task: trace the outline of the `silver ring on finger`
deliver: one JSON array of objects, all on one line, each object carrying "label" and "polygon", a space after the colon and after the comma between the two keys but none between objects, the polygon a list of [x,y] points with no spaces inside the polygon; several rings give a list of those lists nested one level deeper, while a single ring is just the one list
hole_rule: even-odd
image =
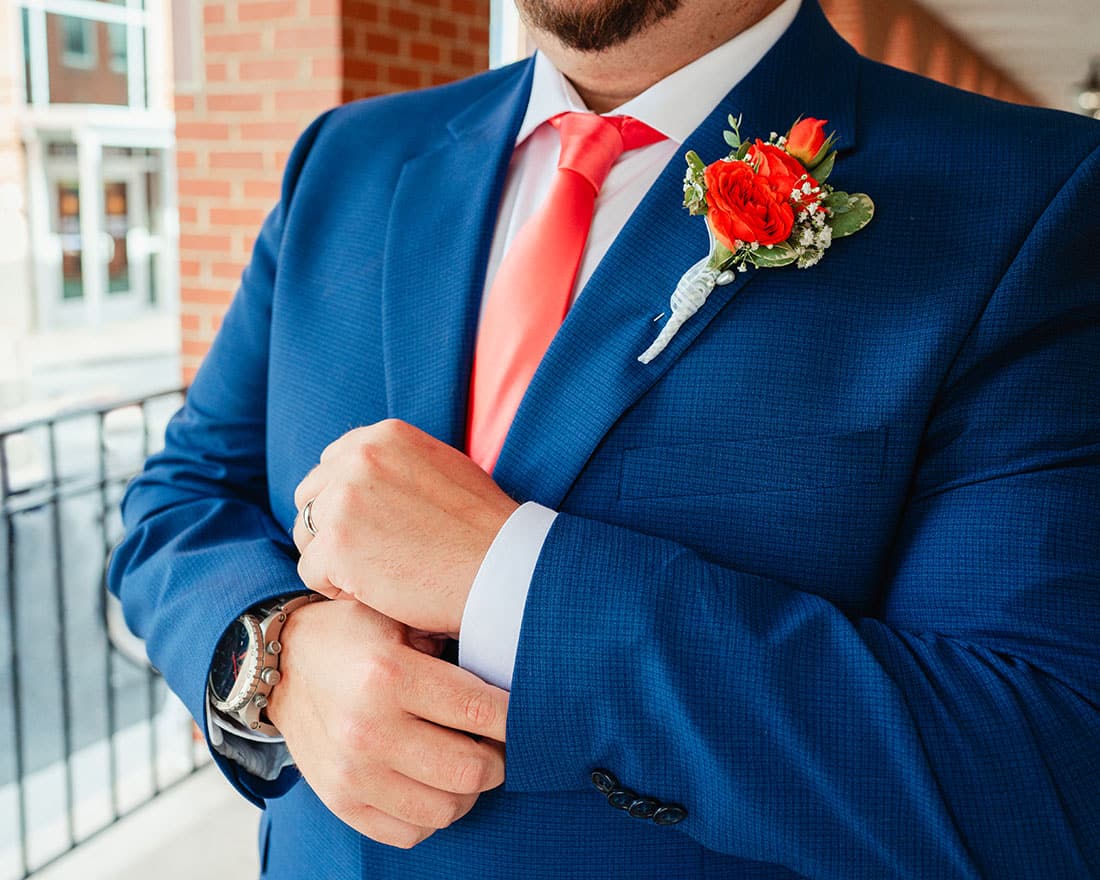
[{"label": "silver ring on finger", "polygon": [[301,514],[303,524],[309,533],[315,537],[318,533],[312,518],[312,507],[316,498],[311,498],[304,506]]}]

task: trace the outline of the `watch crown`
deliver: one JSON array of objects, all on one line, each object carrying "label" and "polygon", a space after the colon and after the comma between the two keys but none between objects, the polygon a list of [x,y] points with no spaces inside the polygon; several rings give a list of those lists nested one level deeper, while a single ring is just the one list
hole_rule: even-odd
[{"label": "watch crown", "polygon": [[281,675],[279,671],[271,666],[267,668],[263,669],[260,675],[262,681],[266,684],[273,687],[278,684],[281,679]]},{"label": "watch crown", "polygon": [[260,709],[265,709],[268,703],[267,697],[261,694],[257,694],[253,699],[253,703]]}]

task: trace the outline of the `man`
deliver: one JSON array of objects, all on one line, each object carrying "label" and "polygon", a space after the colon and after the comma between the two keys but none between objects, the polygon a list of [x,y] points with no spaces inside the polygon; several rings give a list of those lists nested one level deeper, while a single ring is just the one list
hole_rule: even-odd
[{"label": "man", "polygon": [[[1099,125],[1057,113],[1017,108],[948,89],[859,58],[828,26],[815,0],[522,1],[520,7],[541,52],[535,60],[436,90],[355,104],[324,115],[300,140],[237,297],[161,453],[130,488],[111,580],[155,664],[211,733],[216,761],[245,796],[266,807],[261,835],[265,878],[514,877],[1100,877],[1100,374]],[[826,119],[840,150],[831,183],[872,196],[876,217],[859,235],[835,242],[817,267],[754,269],[717,288],[651,364],[637,361],[663,323],[675,282],[707,249],[706,222],[682,210],[683,153],[718,159],[731,115],[748,137],[786,131],[799,116]],[[483,429],[516,390],[480,382],[495,354],[543,323],[495,311],[513,289],[560,275],[561,260],[510,260],[570,167],[556,172],[564,112],[585,110],[629,117],[592,209],[569,308],[495,442]],[[279,611],[281,658],[261,721],[286,740],[259,742],[218,707],[219,641],[244,611],[262,613],[308,588],[334,599]],[[437,655],[438,634],[458,638],[459,666]],[[627,126],[646,135],[630,149]]]}]

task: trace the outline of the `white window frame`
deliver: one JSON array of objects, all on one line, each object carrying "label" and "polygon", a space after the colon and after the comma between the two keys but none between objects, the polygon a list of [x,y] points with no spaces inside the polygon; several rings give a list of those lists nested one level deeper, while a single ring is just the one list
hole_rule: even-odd
[{"label": "white window frame", "polygon": [[490,11],[490,68],[497,68],[520,60],[528,56],[532,50],[514,0],[491,0]]},{"label": "white window frame", "polygon": [[[171,0],[149,0],[147,9],[142,9],[142,0],[126,0],[125,6],[93,0],[18,0],[16,7],[27,10],[27,41],[31,51],[29,68],[31,100],[29,106],[37,112],[53,112],[63,106],[77,106],[85,110],[156,112],[164,111],[160,88],[153,88],[151,94],[146,95],[146,82],[157,84],[161,82],[159,66],[155,60],[162,54],[154,51],[146,59],[146,44],[156,45],[152,42],[163,34],[163,4]],[[46,21],[47,13],[79,18],[92,23],[122,24],[127,28],[127,105],[58,105],[50,103],[50,94]],[[151,66],[146,77],[146,64]]]}]

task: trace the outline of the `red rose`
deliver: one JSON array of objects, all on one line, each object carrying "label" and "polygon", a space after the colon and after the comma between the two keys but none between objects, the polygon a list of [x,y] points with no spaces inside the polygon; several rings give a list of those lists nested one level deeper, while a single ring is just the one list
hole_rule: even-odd
[{"label": "red rose", "polygon": [[793,190],[808,181],[815,188],[819,185],[808,173],[804,166],[780,147],[757,140],[747,151],[746,160],[756,168],[758,173],[775,192],[777,196],[785,201],[789,199]]},{"label": "red rose", "polygon": [[732,251],[736,251],[740,242],[758,242],[762,245],[776,244],[784,241],[790,236],[794,220],[794,212],[787,198],[776,193],[765,178],[744,162],[720,160],[705,168],[706,199],[708,207],[707,219],[714,234],[721,243]]},{"label": "red rose", "polygon": [[789,132],[785,146],[787,151],[794,157],[805,164],[809,164],[822,148],[826,139],[823,129],[828,120],[819,120],[811,117],[798,121]]}]

